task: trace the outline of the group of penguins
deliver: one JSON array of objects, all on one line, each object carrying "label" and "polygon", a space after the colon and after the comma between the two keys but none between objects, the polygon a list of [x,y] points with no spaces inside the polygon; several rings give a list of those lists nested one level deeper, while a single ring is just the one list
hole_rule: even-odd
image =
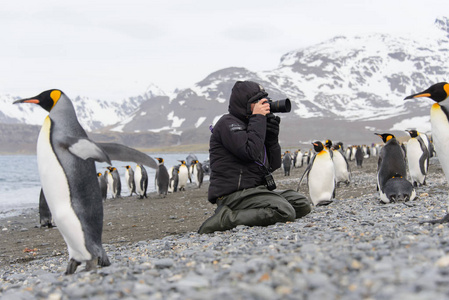
[{"label": "group of penguins", "polygon": [[[164,198],[169,193],[185,190],[188,181],[195,183],[199,189],[202,184],[204,176],[203,166],[194,155],[188,155],[187,160],[179,160],[180,164],[174,166],[167,170],[162,157],[154,157],[158,162],[154,181],[157,194]],[[136,193],[140,199],[147,198],[148,178],[148,174],[145,168],[142,164],[136,164],[135,172],[130,165],[125,166],[125,179],[131,196]],[[102,196],[103,201],[107,199],[108,190],[113,198],[117,198],[121,197],[121,182],[120,175],[117,168],[109,165],[104,173],[98,172],[97,176]]]},{"label": "group of penguins", "polygon": [[[45,119],[40,131],[37,143],[37,154],[38,168],[42,189],[55,222],[68,247],[69,259],[65,274],[73,274],[81,263],[86,263],[86,271],[94,270],[99,265],[105,267],[111,264],[102,243],[103,213],[103,206],[96,174],[95,162],[104,162],[111,166],[113,160],[130,161],[156,169],[160,172],[160,166],[164,164],[162,158],[158,164],[150,157],[145,154],[121,144],[96,142],[90,139],[78,121],[74,107],[69,97],[60,90],[52,89],[33,97],[14,101],[14,104],[30,103],[38,105],[50,113]],[[415,187],[425,183],[430,156],[433,152],[431,142],[427,143],[425,135],[411,130],[411,138],[408,142],[405,151],[394,135],[387,133],[377,134],[385,144],[378,153],[377,186],[382,201],[386,203],[399,200],[412,200],[415,196]],[[350,182],[350,177],[343,177],[339,170],[345,170],[341,166],[346,164],[346,172],[350,173],[347,164],[347,158],[342,152],[342,145],[331,147],[317,140],[312,144],[316,153],[308,165],[300,181],[307,175],[310,197],[315,205],[329,204],[334,196],[336,182]],[[422,97],[429,98],[435,102],[431,108],[430,114],[433,144],[439,161],[447,180],[449,180],[449,117],[449,82],[439,82],[421,92],[408,96],[404,100],[414,99]],[[440,223],[449,222],[448,213],[441,219],[426,222],[430,223]],[[185,188],[180,181],[181,164],[179,168],[177,189]],[[411,181],[407,181],[406,164],[410,172]],[[165,182],[170,182],[169,172],[165,172]],[[112,176],[115,171],[112,166],[108,171]],[[291,166],[291,161],[289,166],[284,166],[284,171]],[[139,177],[143,174],[141,169]]]},{"label": "group of penguins", "polygon": [[[351,173],[349,161],[355,161],[358,168],[362,167],[364,159],[378,156],[377,175],[377,188],[382,203],[413,200],[416,196],[415,188],[426,184],[426,179],[430,159],[434,154],[434,147],[428,136],[414,129],[407,131],[411,138],[406,143],[400,143],[392,133],[374,133],[383,140],[383,145],[376,143],[370,146],[362,145],[352,145],[343,152],[343,143],[339,142],[333,145],[332,140],[326,140],[324,144],[319,140],[312,143],[315,154],[312,157],[312,150],[303,152],[299,149],[293,153],[287,151],[283,154],[282,167],[285,176],[290,176],[291,167],[299,168],[305,165],[307,166],[299,181],[297,191],[306,177],[311,200],[315,206],[327,205],[333,202],[336,188],[342,183],[349,185],[351,181]],[[409,170],[410,182],[407,178],[407,168]]]}]

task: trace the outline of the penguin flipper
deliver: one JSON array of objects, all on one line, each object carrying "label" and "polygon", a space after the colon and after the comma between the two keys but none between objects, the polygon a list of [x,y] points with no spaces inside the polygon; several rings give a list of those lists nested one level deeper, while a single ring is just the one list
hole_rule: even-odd
[{"label": "penguin flipper", "polygon": [[109,156],[113,160],[126,161],[130,161],[134,162],[138,164],[144,165],[157,170],[157,164],[155,160],[151,157],[142,152],[124,145],[116,143],[97,143],[97,145],[103,149]]},{"label": "penguin flipper", "polygon": [[299,191],[300,187],[301,184],[303,179],[305,178],[303,177],[307,175],[307,179],[308,178],[308,174],[310,171],[313,164],[314,158],[315,160],[316,154],[312,159],[310,163],[308,165],[300,179],[298,186],[297,191]]},{"label": "penguin flipper", "polygon": [[82,138],[72,137],[66,136],[61,143],[62,145],[66,146],[69,152],[78,157],[84,160],[91,158],[99,162],[106,162],[111,164],[110,158],[106,152],[94,142],[86,138]]}]

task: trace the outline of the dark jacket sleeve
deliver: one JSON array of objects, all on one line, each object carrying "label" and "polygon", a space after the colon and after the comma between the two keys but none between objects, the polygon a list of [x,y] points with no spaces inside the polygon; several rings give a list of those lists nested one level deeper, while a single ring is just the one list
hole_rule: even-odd
[{"label": "dark jacket sleeve", "polygon": [[281,156],[281,148],[278,142],[267,149],[267,153],[269,164],[269,169],[271,173],[280,167],[282,163]]},{"label": "dark jacket sleeve", "polygon": [[263,157],[260,157],[263,151],[266,129],[266,117],[262,115],[251,115],[249,118],[249,122],[246,128],[228,128],[221,133],[221,137],[223,145],[227,150],[240,159],[244,161],[250,161],[263,160]]}]

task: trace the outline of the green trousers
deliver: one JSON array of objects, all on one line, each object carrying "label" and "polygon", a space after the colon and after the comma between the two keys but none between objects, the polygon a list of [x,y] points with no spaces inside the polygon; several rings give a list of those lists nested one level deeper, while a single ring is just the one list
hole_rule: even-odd
[{"label": "green trousers", "polygon": [[311,202],[303,195],[293,190],[275,191],[270,191],[264,186],[257,186],[259,187],[237,191],[227,196],[221,197],[217,201],[217,208],[214,215],[205,221],[199,229],[198,233],[211,233],[217,231],[222,231],[231,229],[239,225],[256,226],[266,226],[281,222],[293,221],[308,214],[312,208]]}]

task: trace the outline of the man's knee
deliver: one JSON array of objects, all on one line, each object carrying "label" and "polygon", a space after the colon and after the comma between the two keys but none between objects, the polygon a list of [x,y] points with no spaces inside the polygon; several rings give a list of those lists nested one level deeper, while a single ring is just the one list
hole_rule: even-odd
[{"label": "man's knee", "polygon": [[312,211],[312,204],[310,200],[305,196],[304,195],[293,190],[286,190],[281,193],[281,197],[282,196],[291,204],[295,211],[295,218],[300,218],[306,215]]}]

